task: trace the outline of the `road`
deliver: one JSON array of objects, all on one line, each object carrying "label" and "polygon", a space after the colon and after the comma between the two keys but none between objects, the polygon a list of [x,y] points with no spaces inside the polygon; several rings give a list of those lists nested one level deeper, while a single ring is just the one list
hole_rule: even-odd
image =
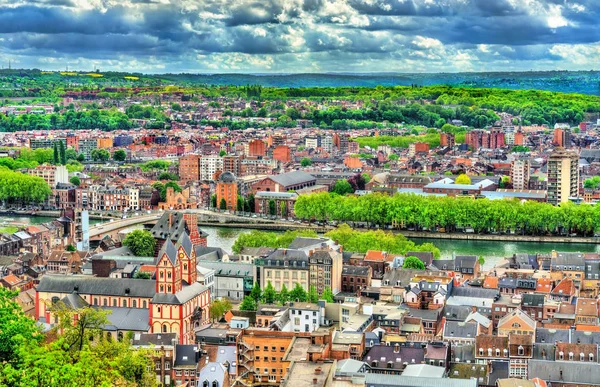
[{"label": "road", "polygon": [[96,237],[101,234],[107,234],[117,230],[136,225],[158,220],[161,217],[162,213],[155,213],[157,214],[143,215],[137,216],[130,218],[118,220],[113,221],[92,226],[89,233],[90,238]]}]

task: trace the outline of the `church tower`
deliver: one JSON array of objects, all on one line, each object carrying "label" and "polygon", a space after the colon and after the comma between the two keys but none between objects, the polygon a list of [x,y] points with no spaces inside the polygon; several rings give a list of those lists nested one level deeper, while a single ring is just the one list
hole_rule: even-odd
[{"label": "church tower", "polygon": [[190,238],[185,231],[180,237],[177,243],[178,255],[181,262],[181,279],[189,285],[194,284],[197,280],[196,263],[196,256],[195,249]]},{"label": "church tower", "polygon": [[177,254],[177,249],[168,238],[159,252],[156,273],[156,292],[164,294],[174,294],[181,290],[182,286],[181,275],[181,261]]}]

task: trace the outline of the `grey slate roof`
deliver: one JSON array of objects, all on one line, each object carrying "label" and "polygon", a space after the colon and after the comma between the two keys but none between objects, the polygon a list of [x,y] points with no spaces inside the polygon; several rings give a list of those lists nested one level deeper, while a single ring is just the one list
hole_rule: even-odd
[{"label": "grey slate roof", "polygon": [[173,345],[173,340],[177,340],[177,333],[147,333],[139,334],[139,333],[134,335],[132,345],[137,346],[143,346],[152,345],[160,347],[161,346]]},{"label": "grey slate roof", "polygon": [[472,311],[472,307],[465,305],[445,305],[443,312],[444,317],[449,321],[465,321]]},{"label": "grey slate roof", "polygon": [[79,294],[75,293],[71,293],[64,297],[61,301],[68,307],[76,310],[79,309],[87,307],[89,305]]},{"label": "grey slate roof", "polygon": [[198,345],[183,345],[177,344],[175,350],[174,367],[179,368],[193,368],[197,367],[199,358]]},{"label": "grey slate roof", "polygon": [[128,295],[132,297],[151,298],[155,295],[155,281],[151,280],[118,278],[103,278],[83,276],[44,275],[37,288],[37,292],[42,292],[65,293],[70,294],[75,290],[76,286],[78,294],[89,294],[111,296],[124,296]]},{"label": "grey slate roof", "polygon": [[444,334],[443,332],[444,339],[449,339],[453,338],[462,339],[472,339],[474,340],[477,335],[477,323],[471,322],[467,323],[455,321],[446,321],[444,328]]},{"label": "grey slate roof", "polygon": [[145,332],[149,331],[150,327],[148,323],[149,319],[149,309],[133,308],[107,307],[98,307],[98,309],[111,312],[107,316],[109,323],[104,329],[109,330]]},{"label": "grey slate roof", "polygon": [[208,289],[207,287],[197,282],[196,282],[185,287],[180,291],[175,294],[167,294],[157,293],[153,295],[152,303],[157,304],[182,304],[202,293]]},{"label": "grey slate roof", "polygon": [[187,232],[183,233],[182,233],[178,241],[177,240],[177,245],[181,245],[188,256],[191,256],[192,254],[193,245],[191,241]]},{"label": "grey slate roof", "polygon": [[316,178],[308,173],[301,171],[295,171],[286,173],[272,176],[269,178],[279,184],[283,185],[285,187],[300,184],[312,182],[316,182]]},{"label": "grey slate roof", "polygon": [[366,386],[371,387],[478,387],[478,382],[474,379],[462,379],[440,378],[418,377],[383,374],[367,373],[365,377]]},{"label": "grey slate roof", "polygon": [[600,375],[600,364],[596,363],[572,361],[555,361],[531,359],[528,363],[528,374],[539,378],[546,381],[561,383],[568,383],[589,384],[598,385],[598,375]]},{"label": "grey slate roof", "polygon": [[209,362],[203,366],[198,375],[198,385],[200,386],[204,384],[204,382],[208,382],[208,386],[212,386],[215,381],[219,387],[224,385],[225,381],[225,368],[221,363],[217,362]]},{"label": "grey slate roof", "polygon": [[499,295],[499,291],[494,289],[477,288],[475,287],[462,286],[460,287],[453,287],[452,296],[464,297],[487,298],[493,298]]},{"label": "grey slate roof", "polygon": [[342,271],[342,275],[364,276],[367,276],[369,272],[369,266],[360,266],[344,265]]},{"label": "grey slate roof", "polygon": [[211,269],[215,271],[215,276],[220,277],[241,277],[241,278],[253,276],[253,265],[249,264],[231,263],[227,262],[209,261],[199,261],[198,266]]},{"label": "grey slate roof", "polygon": [[175,246],[171,241],[172,240],[167,239],[166,241],[161,248],[161,249],[158,254],[159,260],[165,254],[166,254],[168,258],[173,265],[176,265],[177,257],[177,250]]}]

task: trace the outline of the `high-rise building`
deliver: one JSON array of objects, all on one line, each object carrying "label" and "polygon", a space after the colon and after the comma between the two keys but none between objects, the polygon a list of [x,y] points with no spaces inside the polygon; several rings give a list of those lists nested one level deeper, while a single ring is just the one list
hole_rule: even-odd
[{"label": "high-rise building", "polygon": [[224,199],[226,209],[230,211],[234,211],[237,209],[238,189],[236,180],[236,176],[230,172],[223,172],[220,176],[217,182],[216,191],[217,207],[221,209],[221,203]]},{"label": "high-rise building", "polygon": [[440,146],[443,147],[450,147],[450,148],[454,147],[455,143],[455,135],[452,133],[441,133],[440,138]]},{"label": "high-rise building", "polygon": [[527,159],[517,159],[512,161],[511,166],[510,175],[512,184],[514,189],[524,190],[528,189],[529,185],[530,169],[530,161]]},{"label": "high-rise building", "polygon": [[179,174],[180,180],[185,181],[196,181],[200,179],[200,164],[201,156],[196,154],[192,154],[181,157],[179,160]]},{"label": "high-rise building", "polygon": [[550,156],[547,163],[548,169],[548,202],[555,205],[568,201],[570,197],[578,197],[579,175],[579,157],[577,153],[566,150],[563,148],[556,148]]},{"label": "high-rise building", "polygon": [[213,180],[214,174],[218,171],[222,171],[223,167],[223,158],[217,155],[213,155],[209,156],[205,156],[200,159],[200,176],[201,180]]},{"label": "high-rise building", "polygon": [[417,142],[409,144],[409,153],[408,151],[409,156],[413,157],[417,154],[425,154],[429,153],[430,148],[428,143],[420,142]]},{"label": "high-rise building", "polygon": [[513,145],[518,146],[522,146],[525,144],[525,140],[524,135],[522,131],[518,131],[514,134],[514,138]]},{"label": "high-rise building", "polygon": [[236,176],[241,176],[241,162],[242,158],[241,156],[231,155],[227,155],[223,157],[223,172],[230,172],[234,174]]},{"label": "high-rise building", "polygon": [[248,155],[251,156],[265,156],[266,152],[266,145],[264,141],[257,139],[256,139],[249,142]]}]

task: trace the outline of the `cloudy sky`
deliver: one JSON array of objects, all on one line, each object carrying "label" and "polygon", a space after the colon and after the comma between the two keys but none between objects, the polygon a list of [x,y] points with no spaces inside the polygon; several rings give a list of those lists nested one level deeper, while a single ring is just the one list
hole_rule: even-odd
[{"label": "cloudy sky", "polygon": [[10,59],[14,67],[53,69],[88,69],[137,71],[157,73],[178,72],[218,73],[223,72],[433,72],[580,69],[600,69],[600,0],[226,0],[0,0],[0,61],[5,67]]}]

